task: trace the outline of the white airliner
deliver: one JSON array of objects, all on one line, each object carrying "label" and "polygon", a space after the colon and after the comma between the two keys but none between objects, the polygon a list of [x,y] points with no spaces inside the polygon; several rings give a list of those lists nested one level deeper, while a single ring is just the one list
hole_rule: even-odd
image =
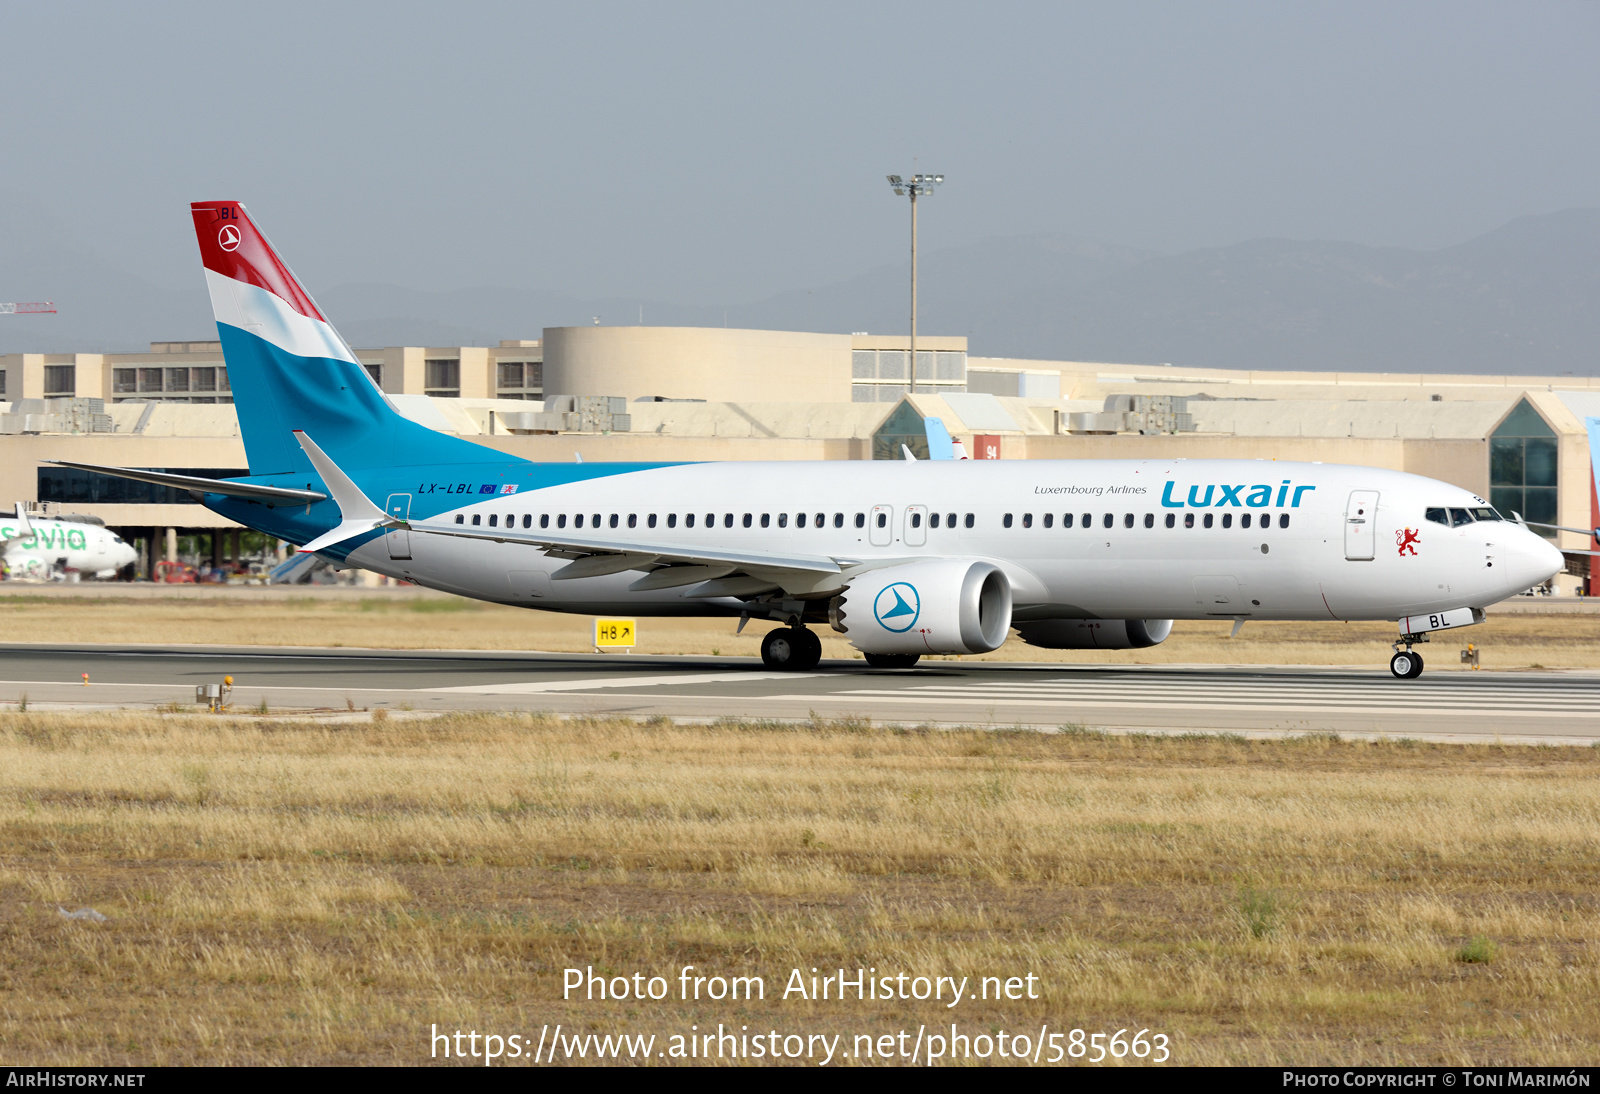
[{"label": "white airliner", "polygon": [[623,464],[537,464],[422,427],[399,415],[237,202],[206,202],[191,207],[251,474],[227,481],[59,461],[192,491],[216,512],[340,562],[488,601],[569,612],[731,616],[780,622],[762,641],[763,659],[775,669],[816,666],[821,646],[810,626],[833,626],[877,667],[910,667],[923,654],[982,653],[1000,647],[1013,627],[1028,644],[1057,649],[1148,647],[1165,639],[1174,620],[1398,620],[1392,672],[1415,678],[1423,661],[1411,648],[1433,631],[1481,622],[1485,606],[1545,581],[1563,567],[1559,551],[1464,489],[1414,475],[1360,467],[1266,461],[1137,460]]},{"label": "white airliner", "polygon": [[102,525],[51,518],[30,518],[20,502],[12,518],[0,517],[0,548],[10,577],[46,578],[58,573],[76,573],[111,579],[122,568],[134,562],[137,556],[134,548]]}]

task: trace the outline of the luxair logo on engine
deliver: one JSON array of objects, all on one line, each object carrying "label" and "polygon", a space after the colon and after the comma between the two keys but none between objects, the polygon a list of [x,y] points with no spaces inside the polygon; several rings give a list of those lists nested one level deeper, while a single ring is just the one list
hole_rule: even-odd
[{"label": "luxair logo on engine", "polygon": [[877,620],[886,630],[897,633],[908,632],[920,616],[920,597],[913,585],[903,582],[898,582],[881,589],[874,602],[874,613]]}]

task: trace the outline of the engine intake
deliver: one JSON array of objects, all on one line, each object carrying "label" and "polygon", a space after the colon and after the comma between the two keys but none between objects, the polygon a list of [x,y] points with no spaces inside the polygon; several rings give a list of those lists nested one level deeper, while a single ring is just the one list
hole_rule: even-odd
[{"label": "engine intake", "polygon": [[1159,644],[1170,635],[1173,621],[1143,619],[1113,620],[1065,619],[1024,622],[1017,624],[1018,635],[1028,644],[1047,649],[1102,649],[1113,650],[1147,648]]},{"label": "engine intake", "polygon": [[1011,621],[1012,597],[1009,581],[997,566],[983,561],[946,559],[906,564],[868,572],[852,582],[845,592],[830,603],[829,618],[835,630],[845,634],[859,651],[876,654],[969,654],[993,651],[1006,641]]}]

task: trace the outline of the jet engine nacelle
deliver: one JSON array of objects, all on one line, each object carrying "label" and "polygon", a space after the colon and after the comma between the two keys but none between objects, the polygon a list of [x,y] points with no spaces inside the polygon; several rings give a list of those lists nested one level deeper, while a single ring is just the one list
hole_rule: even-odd
[{"label": "jet engine nacelle", "polygon": [[991,563],[973,560],[929,560],[871,571],[852,581],[846,591],[830,603],[829,616],[835,630],[847,635],[852,645],[866,654],[967,654],[988,652],[1001,646],[1008,636],[1012,609],[1011,587],[1003,571]]},{"label": "jet engine nacelle", "polygon": [[1018,633],[1026,644],[1049,649],[1109,649],[1113,650],[1146,648],[1160,643],[1168,637],[1172,628],[1173,620],[1132,619],[1124,620],[1057,619],[1017,623]]}]

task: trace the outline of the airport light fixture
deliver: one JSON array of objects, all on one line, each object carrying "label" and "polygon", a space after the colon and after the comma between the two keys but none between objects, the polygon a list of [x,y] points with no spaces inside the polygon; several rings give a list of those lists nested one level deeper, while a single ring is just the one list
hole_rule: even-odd
[{"label": "airport light fixture", "polygon": [[916,371],[917,292],[917,199],[934,194],[934,187],[944,182],[943,174],[918,174],[905,178],[899,175],[888,175],[887,179],[896,196],[909,196],[911,211],[911,263],[910,362],[909,381],[915,391]]}]

